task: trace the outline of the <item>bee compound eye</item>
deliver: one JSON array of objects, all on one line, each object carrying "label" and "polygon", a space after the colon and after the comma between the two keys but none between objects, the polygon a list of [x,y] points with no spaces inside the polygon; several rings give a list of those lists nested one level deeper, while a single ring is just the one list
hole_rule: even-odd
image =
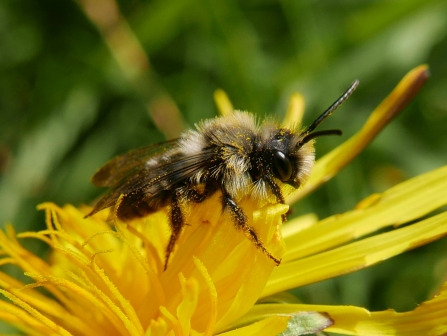
[{"label": "bee compound eye", "polygon": [[273,159],[273,167],[275,175],[282,181],[285,182],[289,180],[290,180],[292,173],[292,165],[290,161],[284,153],[280,151],[276,151],[274,154]]}]

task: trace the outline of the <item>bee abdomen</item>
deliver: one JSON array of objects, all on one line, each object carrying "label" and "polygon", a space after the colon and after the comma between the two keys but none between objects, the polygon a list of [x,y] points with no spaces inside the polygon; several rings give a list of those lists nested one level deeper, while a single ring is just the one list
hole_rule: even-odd
[{"label": "bee abdomen", "polygon": [[169,203],[171,196],[171,192],[167,191],[163,191],[158,197],[148,197],[148,195],[142,192],[136,192],[131,194],[125,195],[118,207],[117,212],[117,217],[123,220],[130,220],[143,217],[150,214],[155,212],[161,208]]}]

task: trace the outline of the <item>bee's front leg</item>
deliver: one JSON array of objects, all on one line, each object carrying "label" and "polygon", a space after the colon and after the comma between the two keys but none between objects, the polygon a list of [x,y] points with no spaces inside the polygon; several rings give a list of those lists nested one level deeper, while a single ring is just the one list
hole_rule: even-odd
[{"label": "bee's front leg", "polygon": [[[275,196],[277,200],[278,203],[285,204],[285,200],[280,188],[270,175],[265,175],[263,178],[269,186],[272,192]],[[288,215],[284,214],[282,216],[282,221],[285,222],[287,221],[287,216]]]},{"label": "bee's front leg", "polygon": [[281,263],[281,259],[275,258],[266,248],[261,240],[258,236],[254,229],[248,225],[248,221],[247,217],[240,206],[235,202],[225,189],[223,189],[222,192],[223,211],[229,211],[233,219],[235,225],[237,229],[242,231],[249,240],[259,249],[278,265]]}]

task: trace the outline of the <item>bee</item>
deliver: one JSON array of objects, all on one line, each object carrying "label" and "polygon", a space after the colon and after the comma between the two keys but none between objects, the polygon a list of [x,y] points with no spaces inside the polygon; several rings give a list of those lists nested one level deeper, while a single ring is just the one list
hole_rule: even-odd
[{"label": "bee", "polygon": [[354,81],[345,93],[341,96],[308,127],[301,131],[280,126],[269,120],[259,123],[253,114],[247,112],[235,111],[231,114],[202,121],[195,126],[195,130],[186,131],[179,138],[137,149],[116,157],[99,169],[92,178],[92,183],[99,187],[108,187],[109,189],[96,204],[87,217],[109,207],[115,207],[116,216],[124,221],[145,216],[167,206],[169,211],[171,233],[165,256],[165,268],[185,223],[184,208],[185,204],[198,203],[202,202],[217,192],[221,193],[222,210],[230,214],[236,229],[243,232],[254,245],[278,265],[282,262],[268,251],[254,229],[248,223],[247,216],[237,202],[246,196],[262,202],[285,203],[283,191],[287,187],[294,189],[298,188],[308,179],[315,160],[314,139],[321,136],[342,134],[340,130],[330,130],[314,131],[318,125],[349,97],[358,85],[358,81]]}]

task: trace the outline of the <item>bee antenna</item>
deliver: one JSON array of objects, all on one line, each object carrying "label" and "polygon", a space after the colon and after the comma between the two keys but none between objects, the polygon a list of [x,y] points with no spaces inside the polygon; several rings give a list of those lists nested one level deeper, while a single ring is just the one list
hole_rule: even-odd
[{"label": "bee antenna", "polygon": [[[344,102],[353,92],[357,87],[360,81],[356,80],[355,80],[345,92],[325,111],[302,133],[307,134],[305,138],[324,120]],[[320,134],[323,135],[328,135],[326,134]]]},{"label": "bee antenna", "polygon": [[299,145],[300,147],[311,140],[317,137],[322,136],[333,135],[337,135],[341,136],[342,135],[342,131],[341,130],[337,130],[333,129],[335,130],[324,130],[311,133],[308,134],[304,136],[304,137],[299,143]]}]

